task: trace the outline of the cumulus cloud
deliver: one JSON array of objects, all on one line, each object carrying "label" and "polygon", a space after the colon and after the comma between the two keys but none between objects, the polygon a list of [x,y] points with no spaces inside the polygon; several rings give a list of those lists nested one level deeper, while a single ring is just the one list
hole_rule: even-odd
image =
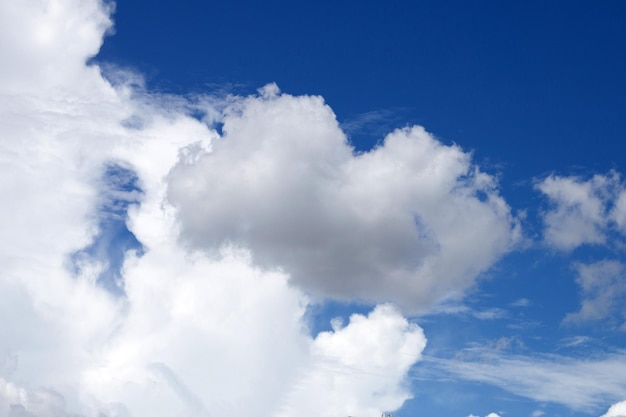
[{"label": "cumulus cloud", "polygon": [[607,412],[603,415],[600,417],[626,417],[626,401],[622,401],[615,404],[611,406]]},{"label": "cumulus cloud", "polygon": [[[426,340],[420,328],[410,323],[392,305],[379,305],[367,316],[353,316],[347,326],[313,336],[306,327],[305,312],[311,300],[298,288],[289,285],[290,275],[278,265],[253,263],[255,248],[222,245],[209,256],[178,245],[181,219],[167,199],[169,172],[178,164],[191,163],[221,143],[220,135],[206,124],[185,114],[186,103],[182,98],[155,97],[133,88],[136,79],[120,72],[115,86],[103,78],[98,67],[84,65],[97,51],[110,24],[110,8],[95,0],[28,0],[0,4],[0,53],[7,64],[0,67],[0,148],[0,193],[5,197],[0,204],[0,317],[0,411],[0,416],[191,416],[221,414],[265,416],[288,415],[315,416],[321,409],[329,416],[344,416],[348,406],[352,414],[365,415],[380,408],[397,409],[410,397],[405,380],[409,368],[420,359]],[[125,225],[145,251],[126,251],[117,268],[124,285],[121,294],[111,292],[98,283],[113,255],[107,250],[89,252],[105,232],[110,215]],[[271,110],[271,100],[283,100],[269,87],[257,98],[247,99]],[[312,99],[286,97],[283,101],[308,102]],[[195,181],[177,172],[176,181]],[[262,132],[252,125],[249,132],[253,137]],[[206,107],[209,119],[219,110]],[[321,397],[333,397],[319,405]]]},{"label": "cumulus cloud", "polygon": [[392,300],[411,311],[421,310],[446,297],[457,296],[514,245],[519,236],[519,229],[509,207],[498,193],[495,179],[471,164],[470,155],[455,145],[444,145],[420,127],[400,129],[389,134],[381,145],[368,152],[358,153],[350,146],[333,113],[320,96],[296,96],[275,93],[249,97],[225,113],[222,137],[212,142],[210,151],[181,160],[169,176],[168,197],[179,211],[183,238],[191,247],[215,254],[224,244],[250,248],[255,265],[279,267],[290,275],[292,283],[315,295],[346,299],[356,297],[375,302]]},{"label": "cumulus cloud", "polygon": [[544,237],[546,243],[560,250],[571,250],[583,244],[607,244],[607,234],[614,221],[623,231],[626,208],[626,197],[617,172],[612,172],[607,175],[595,175],[590,179],[585,181],[577,177],[564,177],[552,175],[537,184],[536,188],[548,198],[552,206],[542,215],[545,224]]},{"label": "cumulus cloud", "polygon": [[583,299],[580,311],[568,314],[563,321],[571,323],[595,321],[609,318],[617,314],[624,315],[625,311],[618,311],[624,304],[623,302],[626,297],[626,283],[624,280],[624,266],[621,262],[607,260],[589,264],[576,264],[575,267],[578,273],[576,280],[581,289]]},{"label": "cumulus cloud", "polygon": [[[279,415],[287,417],[301,414],[303,408],[308,410],[310,416],[329,415],[377,415],[382,410],[394,410],[410,395],[408,384],[401,379],[407,372],[412,364],[421,357],[421,352],[425,346],[425,339],[421,329],[414,324],[410,324],[388,305],[378,306],[368,317],[354,314],[345,328],[337,328],[332,332],[321,332],[315,340],[313,347],[313,363],[303,370],[303,376],[289,394],[287,403]],[[346,398],[359,399],[359,403],[352,401],[345,401]],[[314,398],[310,392],[319,393]]]}]

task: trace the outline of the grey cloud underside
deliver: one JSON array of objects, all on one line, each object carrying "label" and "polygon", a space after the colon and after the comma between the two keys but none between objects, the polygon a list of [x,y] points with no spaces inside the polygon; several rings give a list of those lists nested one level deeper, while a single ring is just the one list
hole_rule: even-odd
[{"label": "grey cloud underside", "polygon": [[233,245],[249,249],[256,263],[265,267],[280,268],[290,274],[293,283],[316,295],[347,299],[360,298],[371,301],[394,301],[411,310],[419,310],[442,298],[461,294],[484,271],[513,246],[519,236],[519,228],[507,205],[499,195],[492,177],[481,172],[471,164],[470,156],[457,146],[445,146],[419,127],[398,130],[388,135],[381,146],[364,153],[355,153],[340,128],[331,110],[320,97],[295,97],[286,94],[246,98],[236,111],[227,111],[224,118],[223,135],[212,143],[209,151],[201,154],[189,150],[169,175],[169,200],[179,209],[183,239],[194,248],[216,254],[223,245]]}]

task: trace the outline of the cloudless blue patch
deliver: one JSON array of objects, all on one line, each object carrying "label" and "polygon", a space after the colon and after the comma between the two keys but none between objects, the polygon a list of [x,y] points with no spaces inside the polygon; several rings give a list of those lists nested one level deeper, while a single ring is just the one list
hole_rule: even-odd
[{"label": "cloudless blue patch", "polygon": [[218,122],[214,123],[213,127],[220,136],[223,136],[223,128],[224,124],[221,122]]},{"label": "cloudless blue patch", "polygon": [[139,203],[142,191],[139,185],[137,175],[131,170],[115,163],[106,165],[101,182],[100,201],[97,209],[98,231],[91,244],[85,248],[71,255],[71,259],[75,273],[80,273],[83,261],[102,263],[104,267],[97,279],[97,283],[115,295],[124,295],[124,283],[120,272],[127,252],[133,249],[140,257],[143,253],[143,246],[129,229],[126,224],[129,206]]}]

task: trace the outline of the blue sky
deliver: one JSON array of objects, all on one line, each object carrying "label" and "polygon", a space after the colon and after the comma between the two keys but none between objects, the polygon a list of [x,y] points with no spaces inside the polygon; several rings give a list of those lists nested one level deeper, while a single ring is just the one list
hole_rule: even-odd
[{"label": "blue sky", "polygon": [[262,416],[371,414],[389,410],[396,417],[422,416],[459,417],[621,416],[626,410],[626,172],[623,156],[626,124],[626,3],[622,2],[332,2],[183,2],[119,0],[114,7],[98,0],[47,1],[0,8],[0,52],[12,59],[0,75],[2,131],[1,168],[12,179],[0,182],[11,203],[1,205],[7,235],[0,284],[0,312],[16,319],[0,327],[0,415],[207,415],[255,412]]}]

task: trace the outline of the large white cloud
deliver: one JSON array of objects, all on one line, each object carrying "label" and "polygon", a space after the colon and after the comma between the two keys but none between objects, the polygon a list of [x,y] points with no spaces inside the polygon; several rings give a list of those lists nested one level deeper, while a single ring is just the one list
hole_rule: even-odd
[{"label": "large white cloud", "polygon": [[393,300],[409,310],[422,310],[444,297],[458,296],[517,241],[519,230],[508,206],[497,192],[495,179],[472,166],[470,155],[457,146],[444,145],[420,127],[400,129],[388,135],[380,146],[368,152],[356,153],[339,127],[334,114],[321,97],[280,95],[275,86],[268,86],[260,96],[250,97],[228,110],[223,121],[223,136],[212,143],[210,151],[182,160],[170,175],[168,197],[179,210],[184,240],[195,248],[214,253],[225,244],[250,248],[255,264],[267,267],[279,267],[291,275],[292,282],[315,295],[343,298],[359,297],[371,301]]},{"label": "large white cloud", "polygon": [[[219,134],[182,112],[181,99],[144,95],[128,86],[108,84],[97,67],[84,64],[96,52],[110,23],[107,7],[94,0],[42,0],[0,3],[0,52],[6,65],[0,70],[0,189],[0,228],[4,234],[0,246],[0,335],[0,417],[84,415],[102,416],[190,416],[222,414],[269,416],[287,412],[310,417],[321,409],[307,407],[329,392],[327,382],[336,388],[326,404],[328,415],[344,415],[348,403],[352,414],[363,415],[380,408],[397,409],[410,396],[404,381],[409,368],[419,359],[426,341],[420,328],[407,322],[396,309],[388,305],[376,307],[369,316],[356,316],[343,328],[313,338],[306,326],[305,313],[309,300],[300,290],[288,285],[288,275],[276,268],[253,267],[249,250],[223,247],[215,258],[189,252],[178,245],[178,214],[166,201],[168,173],[182,155],[205,152]],[[136,172],[144,195],[129,212],[128,227],[147,249],[142,257],[129,253],[123,270],[125,297],[116,297],[95,283],[107,253],[86,260],[80,269],[71,268],[72,254],[88,246],[99,233],[99,204],[108,196],[101,179],[108,163],[118,163]]]}]

